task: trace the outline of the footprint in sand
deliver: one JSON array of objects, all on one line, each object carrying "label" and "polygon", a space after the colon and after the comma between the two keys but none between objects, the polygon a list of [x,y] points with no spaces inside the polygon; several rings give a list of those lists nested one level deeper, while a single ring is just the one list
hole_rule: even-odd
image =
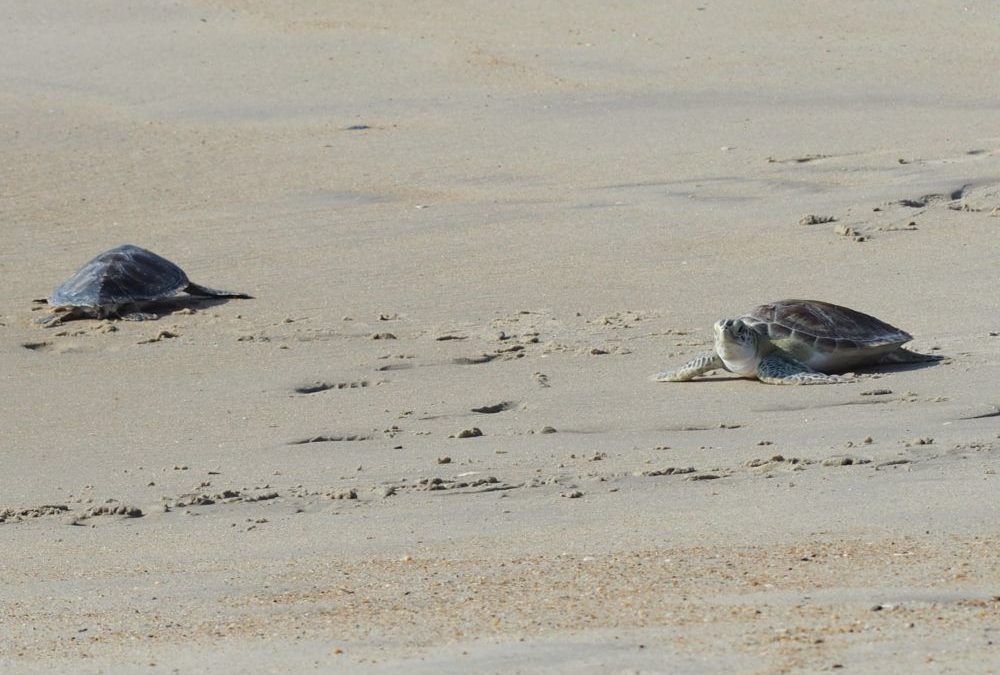
[{"label": "footprint in sand", "polygon": [[301,385],[294,388],[294,392],[300,394],[312,394],[332,390],[357,389],[370,387],[370,383],[364,379],[360,381],[338,382],[318,382],[310,384]]},{"label": "footprint in sand", "polygon": [[330,435],[316,435],[297,440],[291,441],[287,444],[292,445],[299,445],[315,443],[340,442],[361,441],[371,440],[373,436],[364,434],[332,434]]},{"label": "footprint in sand", "polygon": [[495,404],[472,408],[471,412],[483,414],[496,414],[510,409],[514,407],[515,403],[511,401],[505,401]]}]

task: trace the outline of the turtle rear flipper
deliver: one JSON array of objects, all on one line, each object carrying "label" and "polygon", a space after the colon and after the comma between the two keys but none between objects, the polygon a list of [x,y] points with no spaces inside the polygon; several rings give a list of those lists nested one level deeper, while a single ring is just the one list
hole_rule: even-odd
[{"label": "turtle rear flipper", "polygon": [[816,384],[826,384],[846,382],[850,382],[851,378],[834,375],[830,375],[816,371],[807,365],[792,358],[783,352],[776,350],[768,354],[760,360],[757,370],[757,377],[762,382],[772,384],[803,385]]},{"label": "turtle rear flipper", "polygon": [[251,299],[254,297],[245,293],[216,289],[204,286],[192,282],[183,290],[187,293],[191,295],[207,297],[227,297],[236,298]]},{"label": "turtle rear flipper", "polygon": [[934,362],[944,360],[945,356],[937,355],[925,354],[913,351],[901,347],[882,356],[879,363],[888,365],[899,364]]},{"label": "turtle rear flipper", "polygon": [[128,321],[152,321],[160,319],[160,315],[152,312],[147,312],[139,310],[135,310],[133,311],[124,312],[118,314],[118,318]]}]

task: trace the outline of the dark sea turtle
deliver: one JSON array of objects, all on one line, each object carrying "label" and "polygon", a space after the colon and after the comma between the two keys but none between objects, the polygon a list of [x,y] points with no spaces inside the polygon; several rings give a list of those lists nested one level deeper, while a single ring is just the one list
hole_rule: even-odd
[{"label": "dark sea turtle", "polygon": [[653,378],[658,381],[685,381],[713,370],[724,369],[735,374],[773,384],[820,384],[850,381],[851,378],[831,374],[871,365],[927,362],[942,360],[942,356],[922,354],[904,349],[901,345],[913,339],[908,333],[869,315],[847,308],[820,301],[792,299],[761,305],[739,318],[719,320],[715,325],[715,349],[701,355],[675,370],[661,372]]},{"label": "dark sea turtle", "polygon": [[53,326],[72,319],[116,317],[133,320],[156,319],[157,315],[143,312],[142,307],[169,300],[182,291],[195,296],[242,298],[252,298],[249,294],[213,289],[191,282],[182,269],[170,261],[152,252],[137,246],[126,244],[99,254],[53,291],[47,301],[56,311],[38,321],[44,325]]}]

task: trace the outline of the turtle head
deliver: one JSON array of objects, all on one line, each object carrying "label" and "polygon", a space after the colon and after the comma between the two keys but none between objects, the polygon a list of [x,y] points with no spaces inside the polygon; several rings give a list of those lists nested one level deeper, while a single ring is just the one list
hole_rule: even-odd
[{"label": "turtle head", "polygon": [[715,349],[728,371],[744,376],[755,376],[758,364],[762,355],[762,337],[741,319],[725,319],[719,321],[714,325],[715,337]]}]

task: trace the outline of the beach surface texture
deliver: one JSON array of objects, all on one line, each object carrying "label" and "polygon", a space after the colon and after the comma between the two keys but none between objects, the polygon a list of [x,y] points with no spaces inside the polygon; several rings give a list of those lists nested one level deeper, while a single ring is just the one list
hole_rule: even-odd
[{"label": "beach surface texture", "polygon": [[[553,673],[998,672],[1000,663],[1000,4],[992,1],[545,3],[218,0],[202,2],[0,1],[0,20],[0,673]],[[809,387],[768,385],[721,371],[687,383],[650,380],[712,348],[712,323],[784,297],[823,300],[873,315],[912,334],[912,349],[947,357],[938,363],[858,370],[854,382]],[[42,327],[43,299],[95,255],[128,242],[167,258],[196,282],[254,298],[182,298],[150,320],[83,319]]]}]

